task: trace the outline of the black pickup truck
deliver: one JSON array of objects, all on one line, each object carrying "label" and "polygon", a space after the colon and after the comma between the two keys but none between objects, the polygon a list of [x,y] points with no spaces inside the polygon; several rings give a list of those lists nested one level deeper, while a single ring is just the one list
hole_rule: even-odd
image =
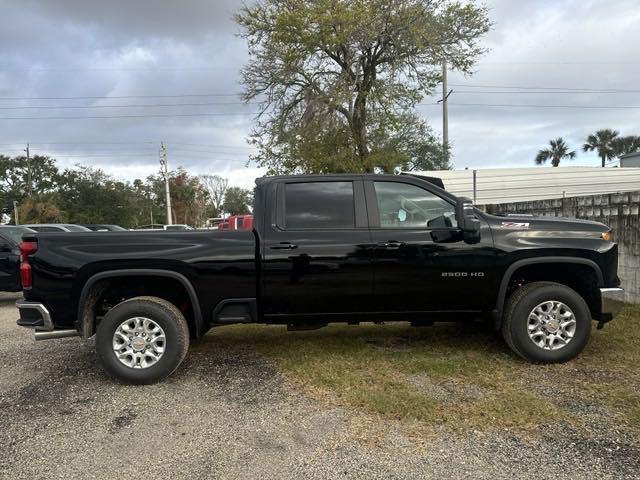
[{"label": "black pickup truck", "polygon": [[501,333],[515,353],[532,362],[563,362],[577,356],[589,339],[593,319],[601,327],[619,311],[623,294],[617,274],[617,246],[612,240],[612,230],[600,223],[570,219],[491,216],[475,208],[468,199],[456,197],[422,177],[410,175],[327,175],[267,177],[256,180],[253,231],[39,233],[23,235],[21,270],[25,299],[18,301],[19,325],[35,328],[37,339],[96,335],[96,352],[108,374],[130,383],[149,383],[165,377],[176,369],[187,353],[189,340],[201,337],[212,327],[237,323],[286,324],[290,330],[318,328],[332,322],[410,321],[415,326],[430,325],[435,321],[485,321]]}]

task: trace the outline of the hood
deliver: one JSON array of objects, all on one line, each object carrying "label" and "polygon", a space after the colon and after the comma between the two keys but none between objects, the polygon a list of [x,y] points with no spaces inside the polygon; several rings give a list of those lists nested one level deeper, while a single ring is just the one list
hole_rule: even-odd
[{"label": "hood", "polygon": [[531,230],[568,231],[591,232],[601,233],[609,231],[610,227],[602,223],[594,221],[574,218],[537,216],[523,215],[491,215],[485,214],[487,220],[493,228],[499,228],[507,230]]}]

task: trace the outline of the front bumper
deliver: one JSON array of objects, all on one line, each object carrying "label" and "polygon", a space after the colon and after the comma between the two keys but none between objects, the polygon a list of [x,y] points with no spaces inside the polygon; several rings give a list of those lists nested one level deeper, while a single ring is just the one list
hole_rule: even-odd
[{"label": "front bumper", "polygon": [[35,329],[35,340],[41,340],[77,336],[78,332],[74,329],[57,329],[56,330],[49,311],[44,304],[38,302],[34,302],[23,300],[17,300],[16,305],[20,313],[20,319],[16,322],[19,326],[30,327]]},{"label": "front bumper", "polygon": [[601,329],[603,324],[613,319],[620,311],[624,305],[624,290],[621,288],[600,288],[601,300],[601,316],[597,327]]}]

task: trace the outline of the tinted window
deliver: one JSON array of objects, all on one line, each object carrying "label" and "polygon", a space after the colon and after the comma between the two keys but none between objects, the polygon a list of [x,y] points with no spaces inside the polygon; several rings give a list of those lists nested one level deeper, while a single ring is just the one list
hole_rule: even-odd
[{"label": "tinted window", "polygon": [[355,224],[354,201],[353,186],[352,182],[311,182],[309,183],[293,183],[285,185],[285,223],[287,229],[312,228],[353,228]]},{"label": "tinted window", "polygon": [[419,187],[409,184],[394,182],[375,182],[375,187],[381,228],[449,228],[456,227],[455,208],[452,204],[432,193]]},{"label": "tinted window", "polygon": [[87,228],[79,225],[70,224],[66,224],[65,226],[69,231],[76,232],[82,232],[91,231]]},{"label": "tinted window", "polygon": [[36,225],[28,227],[38,232],[58,232],[65,231],[61,228],[50,226],[39,226]]},{"label": "tinted window", "polygon": [[30,231],[19,227],[15,227],[8,226],[0,228],[0,245],[2,242],[2,237],[12,242],[12,243],[19,244],[21,241],[22,233]]}]

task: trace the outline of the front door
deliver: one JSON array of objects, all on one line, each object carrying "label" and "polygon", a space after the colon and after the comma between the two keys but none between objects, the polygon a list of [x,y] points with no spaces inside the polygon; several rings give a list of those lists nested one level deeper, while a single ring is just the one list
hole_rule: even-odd
[{"label": "front door", "polygon": [[490,235],[486,235],[481,243],[473,245],[464,242],[462,234],[457,225],[454,202],[430,190],[420,182],[406,177],[366,182],[367,202],[371,224],[372,242],[375,248],[374,293],[379,311],[418,312],[444,312],[479,311],[485,306],[488,293],[488,275],[495,257]]},{"label": "front door", "polygon": [[276,206],[270,205],[275,217],[271,223],[266,225],[262,244],[263,268],[262,298],[263,312],[268,320],[287,315],[337,315],[371,310],[373,287],[373,272],[371,240],[367,222],[363,181],[358,177],[322,177],[322,179],[281,181],[274,186],[277,190],[271,197]]}]

